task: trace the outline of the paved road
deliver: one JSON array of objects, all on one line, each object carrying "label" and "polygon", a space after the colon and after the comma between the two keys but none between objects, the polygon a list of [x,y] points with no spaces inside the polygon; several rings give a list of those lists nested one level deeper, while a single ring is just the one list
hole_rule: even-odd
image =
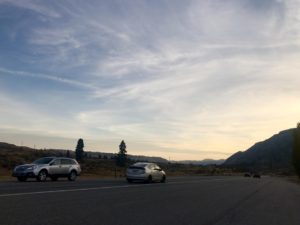
[{"label": "paved road", "polygon": [[62,181],[54,182],[49,181],[44,183],[32,182],[21,183],[17,182],[0,182],[0,224],[7,225],[111,225],[247,225],[300,225],[300,185],[288,182],[278,178],[264,177],[260,179],[237,177],[179,177],[170,179],[164,184],[128,184],[122,180],[99,180],[89,181],[79,180],[75,182]]}]

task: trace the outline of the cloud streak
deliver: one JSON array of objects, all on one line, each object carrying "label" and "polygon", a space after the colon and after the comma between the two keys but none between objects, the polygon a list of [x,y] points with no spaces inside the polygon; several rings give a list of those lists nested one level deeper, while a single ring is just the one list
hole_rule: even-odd
[{"label": "cloud streak", "polygon": [[[117,1],[75,1],[55,2],[31,1],[1,1],[0,7],[6,14],[5,21],[11,28],[3,29],[3,36],[0,68],[1,92],[9,106],[6,112],[0,111],[6,117],[21,106],[28,109],[26,116],[12,113],[5,127],[24,130],[25,129],[12,121],[17,116],[20,124],[25,124],[37,117],[43,121],[38,128],[40,133],[46,133],[67,138],[83,137],[94,143],[93,148],[101,148],[101,142],[106,144],[107,149],[115,150],[116,140],[127,139],[132,151],[138,154],[158,154],[162,156],[182,159],[211,157],[216,158],[247,148],[252,144],[296,123],[300,112],[298,101],[300,94],[297,84],[300,82],[299,73],[300,26],[299,1],[245,0],[223,1],[219,0],[206,2],[189,0],[185,2],[179,1],[144,1],[121,3]],[[35,89],[43,90],[39,99],[33,94]],[[25,12],[21,22],[15,19],[21,12]],[[34,133],[34,126],[27,125],[29,131]],[[17,87],[24,92],[11,91]],[[14,32],[14,39],[9,35]],[[32,117],[29,108],[34,112]]]}]

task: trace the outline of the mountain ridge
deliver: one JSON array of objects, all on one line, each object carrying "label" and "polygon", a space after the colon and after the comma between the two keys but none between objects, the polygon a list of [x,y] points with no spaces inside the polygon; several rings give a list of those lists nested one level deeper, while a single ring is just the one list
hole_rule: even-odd
[{"label": "mountain ridge", "polygon": [[289,129],[285,130],[273,135],[269,138],[265,140],[256,143],[245,151],[239,151],[234,154],[227,159],[223,164],[224,166],[237,167],[252,170],[250,169],[259,170],[273,170],[288,169],[292,169],[292,146],[294,128]]},{"label": "mountain ridge", "polygon": [[[49,151],[53,153],[54,155],[58,155],[62,156],[67,154],[67,150],[68,151],[70,152],[70,156],[75,156],[75,152],[74,150],[64,149],[35,149],[25,146],[19,146],[12,144],[4,142],[0,142],[0,152],[1,154],[1,150],[8,150],[17,152],[24,151],[41,151],[40,154],[44,151]],[[156,156],[152,156],[134,155],[128,154],[128,158],[135,161],[147,161],[159,163],[166,163],[169,161],[168,160],[161,157]],[[118,154],[116,153],[109,153],[98,151],[84,151],[86,157],[89,158],[93,159],[91,158],[97,159],[95,158],[104,159],[112,159]]]}]

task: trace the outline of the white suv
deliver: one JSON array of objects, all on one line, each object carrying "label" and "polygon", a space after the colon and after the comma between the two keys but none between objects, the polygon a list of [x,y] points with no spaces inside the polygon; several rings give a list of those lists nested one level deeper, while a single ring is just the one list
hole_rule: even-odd
[{"label": "white suv", "polygon": [[16,177],[20,181],[25,181],[29,178],[35,178],[39,181],[46,181],[47,177],[50,177],[52,181],[56,181],[60,177],[67,177],[71,181],[75,181],[76,177],[80,175],[81,171],[80,165],[78,163],[75,159],[59,157],[44,157],[46,158],[41,158],[37,160],[30,164],[27,164],[16,166],[13,172],[12,176]]}]

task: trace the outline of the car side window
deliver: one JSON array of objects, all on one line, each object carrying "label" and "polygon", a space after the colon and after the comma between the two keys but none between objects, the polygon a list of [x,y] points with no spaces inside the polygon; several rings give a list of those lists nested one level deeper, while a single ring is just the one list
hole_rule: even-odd
[{"label": "car side window", "polygon": [[61,159],[61,164],[64,165],[68,165],[72,164],[71,161],[72,160],[66,159]]},{"label": "car side window", "polygon": [[76,165],[75,161],[71,159],[66,159],[68,160],[68,164],[72,165]]},{"label": "car side window", "polygon": [[61,160],[60,159],[56,159],[52,164],[53,165],[60,165],[61,164]]},{"label": "car side window", "polygon": [[75,161],[70,159],[69,162],[70,160],[70,164],[75,165],[77,164]]}]

